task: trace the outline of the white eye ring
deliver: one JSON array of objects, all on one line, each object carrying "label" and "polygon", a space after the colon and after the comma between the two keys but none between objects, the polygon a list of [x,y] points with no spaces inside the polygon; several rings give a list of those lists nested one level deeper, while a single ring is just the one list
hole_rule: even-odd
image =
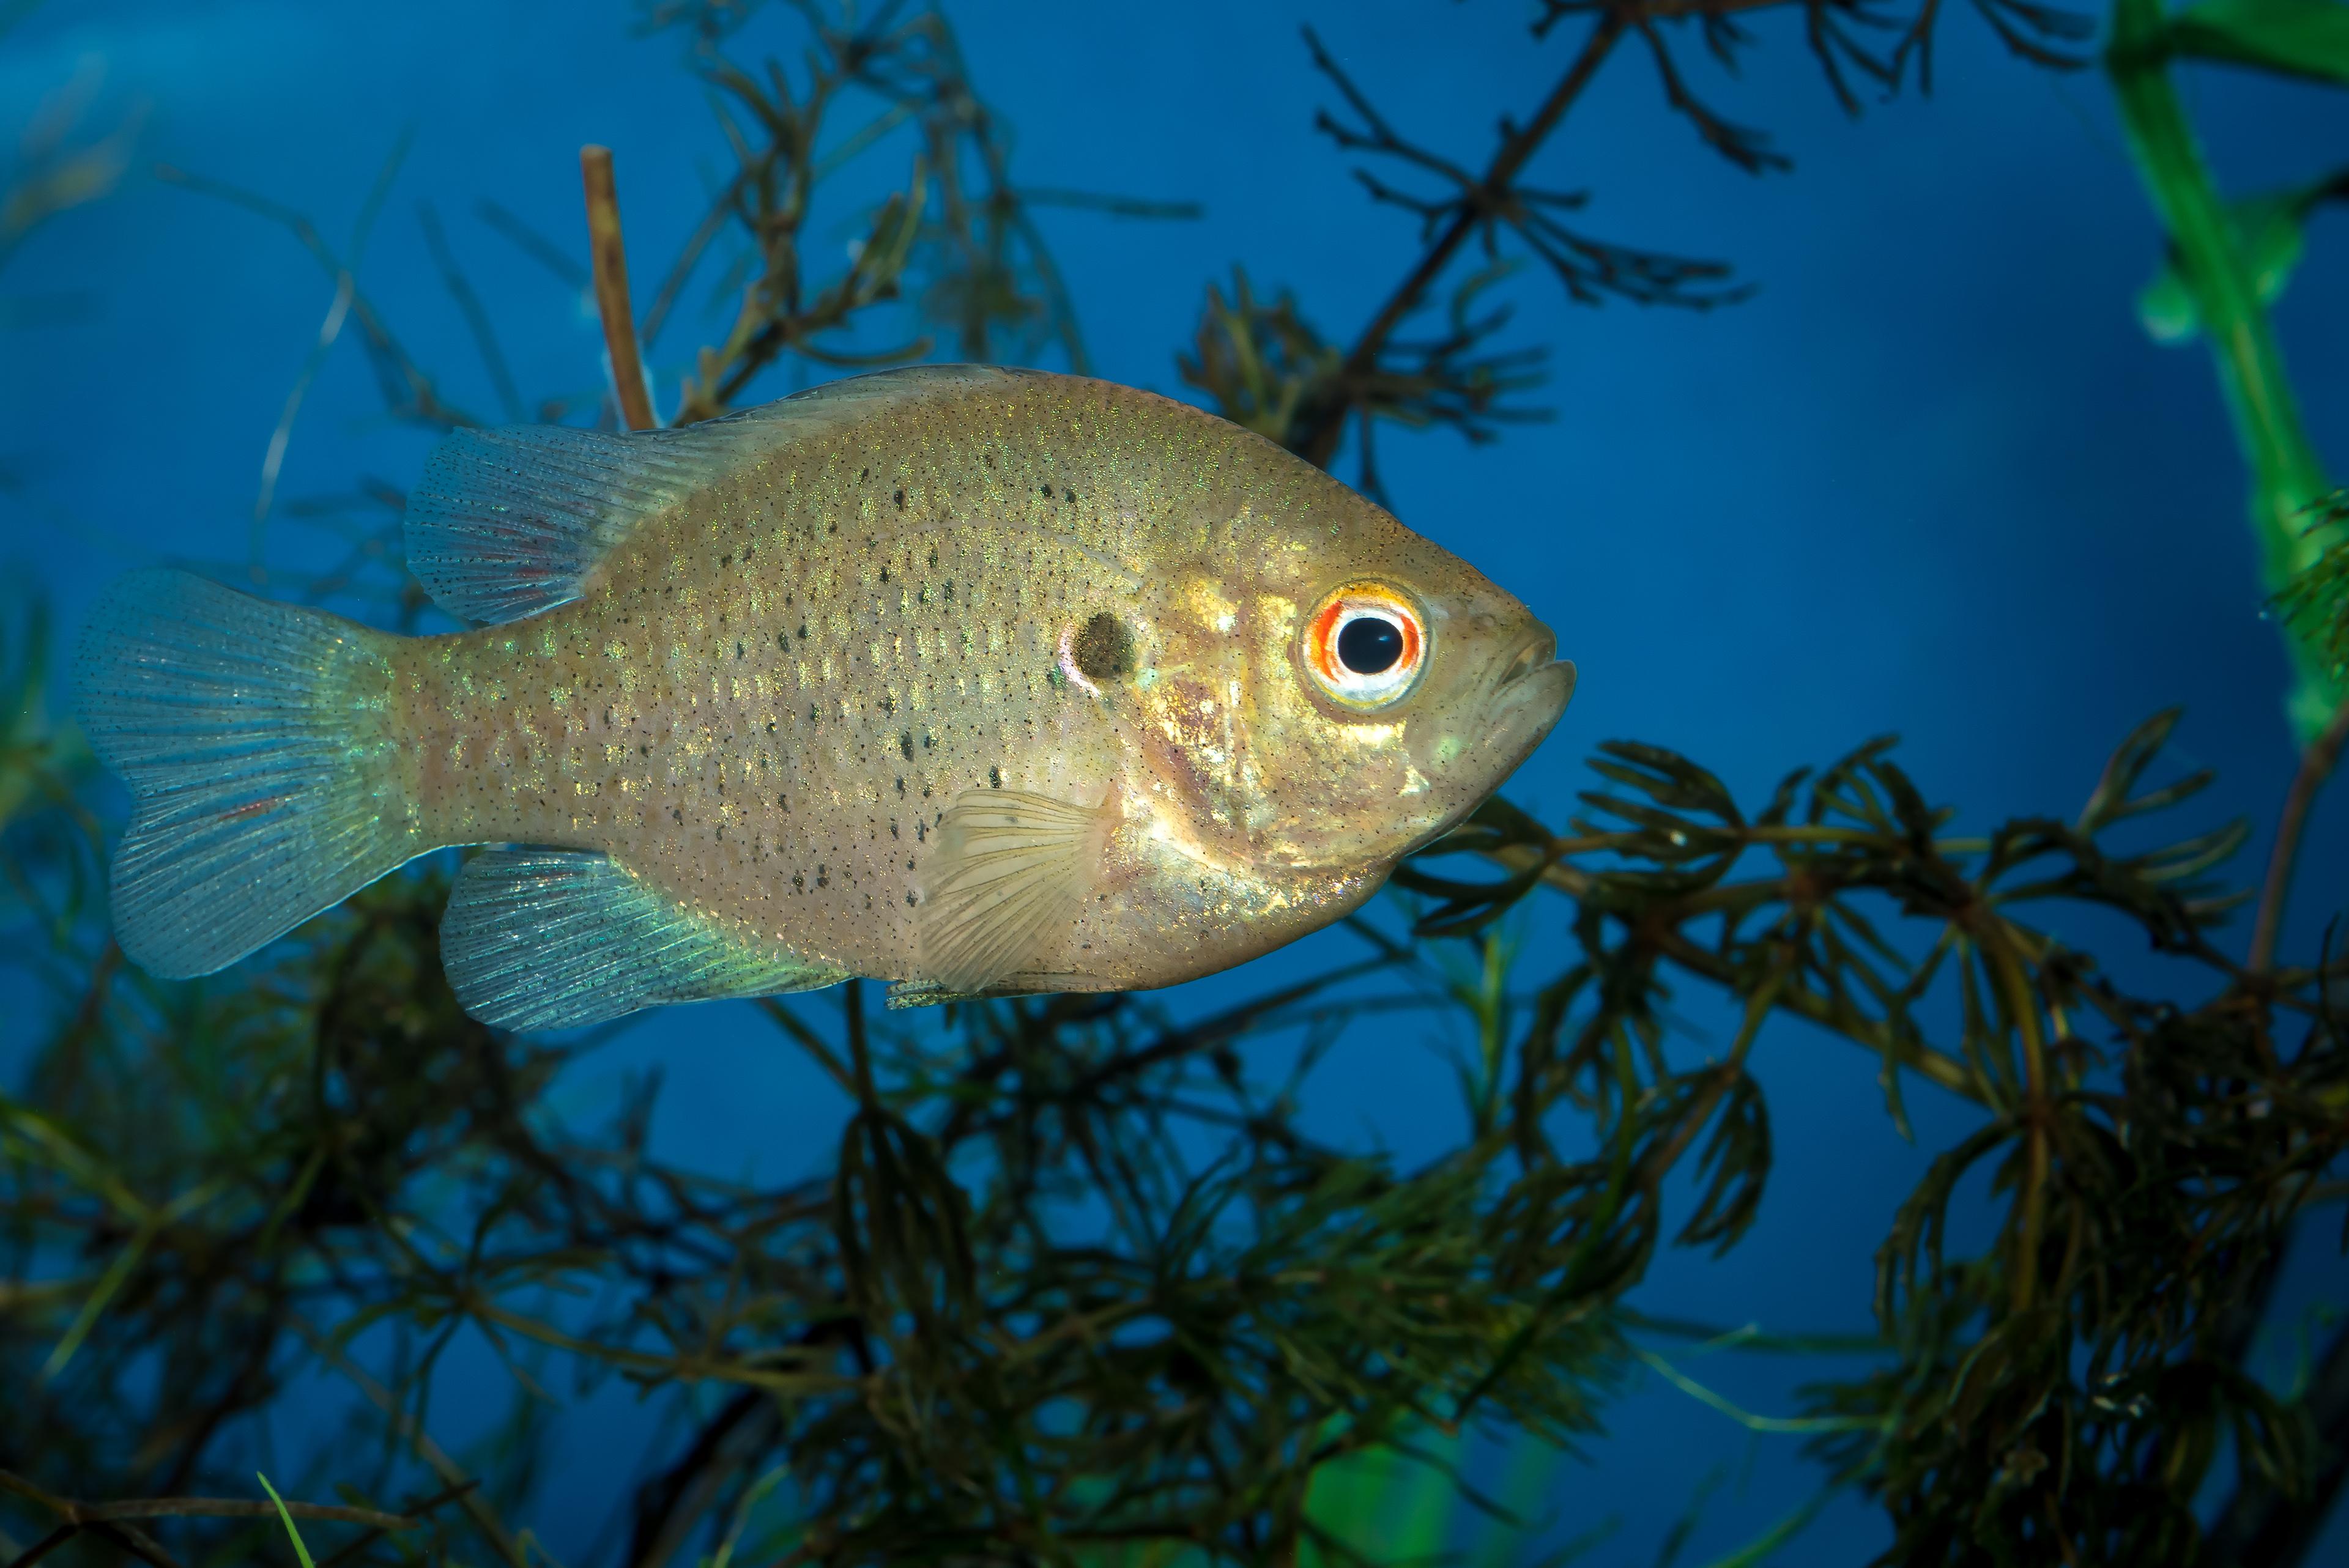
[{"label": "white eye ring", "polygon": [[1350,706],[1374,708],[1393,701],[1411,688],[1426,663],[1429,643],[1425,624],[1416,607],[1396,592],[1376,583],[1355,583],[1344,586],[1325,599],[1307,624],[1302,659],[1312,678],[1327,694]]}]

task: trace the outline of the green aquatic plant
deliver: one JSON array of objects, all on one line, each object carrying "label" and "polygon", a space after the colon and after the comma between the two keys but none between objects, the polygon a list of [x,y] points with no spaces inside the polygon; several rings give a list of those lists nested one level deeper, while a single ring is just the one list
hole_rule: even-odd
[{"label": "green aquatic plant", "polygon": [[[579,1089],[602,1038],[518,1038],[467,1018],[441,981],[436,937],[450,859],[393,875],[223,976],[165,985],[122,963],[102,922],[103,813],[84,748],[46,705],[45,630],[20,606],[0,647],[0,943],[45,1004],[37,1049],[0,1108],[0,1561],[543,1563],[556,1533],[614,1563],[1198,1564],[1538,1560],[1539,1489],[1470,1485],[1469,1443],[1509,1437],[1529,1465],[1598,1436],[1608,1399],[1635,1376],[1660,1376],[1725,1420],[1810,1444],[1823,1480],[1884,1507],[1894,1563],[2299,1562],[2341,1484],[2349,1333],[2334,1328],[2297,1387],[2262,1383],[2251,1359],[2289,1243],[2342,1190],[2349,1098],[2341,940],[2287,957],[2281,918],[2302,828],[2349,721],[2319,726],[2258,886],[2226,879],[2240,823],[2149,831],[2209,782],[2164,761],[2174,713],[2126,736],[2081,806],[1967,835],[1881,738],[1744,800],[1692,759],[1630,740],[1601,746],[1578,811],[1552,824],[1497,799],[1396,876],[1401,918],[1352,922],[1361,957],[1195,1017],[1148,996],[1038,997],[885,1015],[859,985],[756,1006],[843,1106],[837,1150],[790,1180],[718,1177],[653,1149],[653,1079],[592,1110]],[[637,343],[678,404],[630,410],[633,386],[548,400],[542,417],[699,417],[800,378],[930,355],[1081,359],[1081,341],[1003,139],[936,11],[795,6],[801,64],[739,65],[745,0],[661,0],[644,23],[682,32],[735,165],[640,317],[607,288],[607,333]],[[1510,338],[1505,291],[1543,275],[1570,296],[1713,309],[1738,295],[1726,264],[1647,253],[1582,228],[1590,198],[1520,183],[1599,72],[1628,49],[1706,148],[1752,171],[1784,159],[1692,94],[1679,61],[1692,42],[1734,60],[1756,11],[1797,13],[1833,94],[1926,77],[1938,7],[1892,15],[1864,1],[1545,0],[1534,31],[1568,38],[1556,80],[1472,170],[1415,144],[1309,38],[1337,105],[1320,123],[1418,232],[1395,286],[1342,344],[1321,336],[1295,293],[1213,287],[1182,374],[1227,415],[1375,489],[1378,433],[1444,426],[1480,441],[1534,416],[1541,346]],[[1635,1293],[1661,1246],[1738,1246],[1779,1159],[1754,1054],[1826,1050],[1876,1078],[1896,1126],[1924,1093],[1968,1109],[1879,1253],[1875,1335],[1826,1346],[1647,1317]],[[1415,1163],[1316,1134],[1304,1115],[1323,1065],[1373,1024],[1408,1016],[1459,1039],[1457,1136]],[[255,211],[309,249],[333,293],[320,353],[354,326],[394,418],[436,429],[473,421],[398,339],[358,273],[396,157],[339,247],[293,209],[188,173],[169,178]],[[399,562],[396,490],[279,500],[272,470],[254,516],[336,530],[349,555],[308,579],[274,573],[259,526],[242,573],[409,627],[429,611]],[[615,1385],[661,1411],[639,1486],[607,1519],[553,1526],[539,1485],[555,1411]],[[1730,1348],[1865,1355],[1788,1415],[1747,1412],[1709,1388],[1691,1357]],[[2173,264],[2196,323],[2232,355],[2289,266],[2286,245],[2214,286],[2184,241]],[[433,1402],[453,1354],[502,1366],[516,1413],[480,1443],[451,1447]],[[807,225],[847,164],[896,171],[838,271],[811,279]],[[2081,19],[2013,0],[1975,6],[2013,51],[2049,67],[2084,64]],[[2291,625],[2339,660],[2344,557],[2323,549],[2286,591]],[[451,230],[429,216],[426,239],[502,404],[519,402]],[[342,1391],[338,1422],[254,1470],[268,1411],[318,1381]],[[575,294],[596,282],[584,253],[486,204],[476,215]],[[1676,1032],[1675,996],[1719,996],[1741,1022],[1709,1053]],[[709,269],[716,340],[677,363],[660,346]],[[1978,1246],[1952,1242],[1959,1190],[1984,1175],[1997,1224]],[[1800,1533],[1815,1497],[1725,1561],[1760,1563]],[[2096,953],[2151,946],[2158,985],[2123,985]],[[1178,218],[1179,205],[1051,192],[1116,214]],[[1511,923],[1556,900],[1551,940]],[[2242,955],[2227,922],[2256,910]]]},{"label": "green aquatic plant", "polygon": [[[2199,59],[2349,86],[2349,14],[2337,0],[2206,0],[2172,15],[2158,0],[2115,0],[2105,61],[2134,157],[2169,239],[2168,259],[2146,302],[2147,327],[2163,342],[2207,336],[2237,438],[2251,473],[2251,519],[2270,593],[2287,593],[2316,570],[2326,548],[2340,538],[2337,515],[2321,506],[2332,490],[2302,418],[2267,308],[2282,293],[2302,252],[2303,225],[2321,201],[2341,194],[2344,174],[2229,204],[2221,196],[2202,156],[2172,73],[2173,63]],[[2286,634],[2299,679],[2288,709],[2304,742],[2316,742],[2349,693],[2337,658],[2296,624]]]}]

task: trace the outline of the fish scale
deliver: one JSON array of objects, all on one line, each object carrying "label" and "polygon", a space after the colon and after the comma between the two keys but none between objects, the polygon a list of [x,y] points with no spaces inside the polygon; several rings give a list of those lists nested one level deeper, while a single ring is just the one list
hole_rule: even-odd
[{"label": "fish scale", "polygon": [[[586,1022],[666,1001],[772,993],[861,975],[899,983],[898,998],[1165,985],[1266,952],[1360,905],[1401,855],[1472,810],[1557,720],[1573,682],[1548,634],[1515,599],[1326,475],[1247,431],[1155,396],[1083,378],[931,366],[854,379],[701,427],[626,436],[545,428],[458,434],[434,458],[409,504],[410,564],[451,613],[490,625],[408,639],[166,573],[134,579],[85,636],[83,695],[93,734],[143,803],[116,873],[125,950],[160,974],[217,966],[425,849],[492,844],[460,873],[442,943],[461,1000],[490,1021],[530,1028]],[[1300,647],[1344,611],[1412,617],[1426,659],[1374,702],[1330,682],[1356,677]],[[224,671],[215,645],[251,620],[285,642],[257,696],[251,667]],[[171,727],[247,755],[243,769],[198,779],[196,747],[154,738]],[[226,930],[204,929],[205,901],[235,894],[240,876],[264,905]]]}]

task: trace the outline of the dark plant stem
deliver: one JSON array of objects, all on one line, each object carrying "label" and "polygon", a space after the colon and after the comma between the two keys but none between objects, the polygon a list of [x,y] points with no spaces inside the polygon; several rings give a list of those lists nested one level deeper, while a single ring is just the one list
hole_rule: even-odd
[{"label": "dark plant stem", "polygon": [[647,390],[630,302],[628,279],[611,150],[592,144],[582,147],[580,157],[592,254],[595,291],[610,359],[615,398],[623,424],[630,430],[649,429],[657,424]]},{"label": "dark plant stem", "polygon": [[2290,1568],[2305,1561],[2349,1472],[2349,1326],[2335,1331],[2301,1402],[2314,1440],[2312,1470],[2299,1491],[2286,1491],[2250,1470],[2205,1539],[2205,1562],[2238,1568]]},{"label": "dark plant stem", "polygon": [[862,979],[851,978],[843,985],[843,1004],[846,1036],[859,1100],[869,1109],[878,1102],[867,1045],[864,1013],[862,1002]]},{"label": "dark plant stem", "polygon": [[2263,881],[2247,966],[2254,974],[2270,969],[2280,939],[2283,912],[2307,816],[2315,796],[2335,767],[2345,744],[2349,746],[2349,699],[2338,705],[2330,722],[2302,754],[2301,764],[2288,792]]},{"label": "dark plant stem", "polygon": [[[1429,289],[1486,217],[1484,207],[1473,198],[1464,202],[1359,337],[1338,373],[1341,389],[1361,386],[1375,368],[1379,357],[1401,324],[1423,303]],[[1611,10],[1600,16],[1579,54],[1530,121],[1506,135],[1477,186],[1481,194],[1503,192],[1551,134],[1623,35],[1628,24],[1622,13]],[[1326,469],[1331,461],[1355,400],[1349,390],[1306,417],[1293,449],[1309,460]]]}]

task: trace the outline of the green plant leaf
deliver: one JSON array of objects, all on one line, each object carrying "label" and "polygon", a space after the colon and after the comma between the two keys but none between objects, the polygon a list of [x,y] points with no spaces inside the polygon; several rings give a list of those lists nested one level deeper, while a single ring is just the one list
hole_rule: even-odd
[{"label": "green plant leaf", "polygon": [[2205,0],[2178,15],[2169,26],[2170,47],[2179,55],[2240,65],[2349,86],[2349,6],[2337,0]]},{"label": "green plant leaf", "polygon": [[[2272,304],[2282,294],[2303,254],[2305,222],[2324,200],[2349,194],[2349,170],[2303,187],[2255,195],[2230,204],[2229,211],[2245,265],[2261,305]],[[2181,346],[2194,341],[2201,332],[2199,313],[2173,248],[2137,299],[2139,319],[2151,338],[2164,345]],[[2325,7],[2349,15],[2349,7],[2326,1]]]},{"label": "green plant leaf", "polygon": [[302,1568],[315,1568],[314,1561],[284,1501],[264,1474],[256,1471],[256,1478],[276,1509],[279,1516],[286,1530]]}]

